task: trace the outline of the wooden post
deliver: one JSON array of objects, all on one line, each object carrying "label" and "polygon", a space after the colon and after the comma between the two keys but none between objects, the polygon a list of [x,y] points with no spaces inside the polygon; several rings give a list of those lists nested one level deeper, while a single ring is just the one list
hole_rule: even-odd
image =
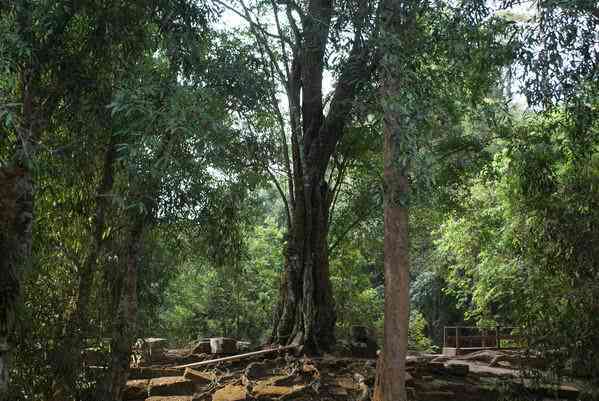
[{"label": "wooden post", "polygon": [[444,331],[443,336],[444,334],[443,341],[443,345],[445,348],[448,344],[447,343],[446,337],[447,338],[446,334],[447,330],[447,327],[444,327]]},{"label": "wooden post", "polygon": [[456,337],[456,352],[457,354],[457,350],[459,347],[459,341],[458,337],[459,333],[458,327],[457,325],[455,329]]},{"label": "wooden post", "polygon": [[499,351],[500,347],[499,330],[499,326],[497,325],[495,331],[496,343],[496,347]]}]

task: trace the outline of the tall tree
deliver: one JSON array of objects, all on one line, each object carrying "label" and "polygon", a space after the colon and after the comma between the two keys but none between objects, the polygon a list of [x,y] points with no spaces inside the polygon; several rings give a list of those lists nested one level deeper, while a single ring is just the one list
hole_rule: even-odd
[{"label": "tall tree", "polygon": [[[4,147],[0,164],[7,188],[3,193],[7,198],[1,201],[10,213],[3,222],[2,248],[7,249],[3,262],[8,273],[2,277],[1,291],[0,334],[0,397],[4,396],[7,389],[9,365],[8,357],[15,313],[20,291],[20,279],[24,267],[30,263],[32,244],[32,229],[34,217],[34,201],[35,185],[33,169],[42,133],[57,106],[60,90],[54,79],[57,70],[56,59],[61,53],[65,38],[65,32],[73,14],[73,9],[62,6],[53,8],[46,4],[40,7],[34,7],[29,0],[1,3],[0,14],[2,21],[2,37],[3,45],[0,50],[3,66],[7,74],[0,82],[1,86],[0,110],[5,117],[0,142]],[[47,31],[41,30],[38,23],[41,19]]]},{"label": "tall tree", "polygon": [[[245,165],[228,157],[240,158],[239,152],[245,145],[240,131],[230,128],[232,109],[249,110],[259,103],[260,92],[236,94],[222,92],[223,78],[220,70],[212,65],[213,59],[222,60],[221,68],[232,67],[222,59],[233,57],[238,76],[248,76],[246,69],[251,66],[244,57],[243,49],[224,46],[220,48],[211,43],[203,9],[196,9],[197,4],[189,2],[189,9],[174,8],[180,15],[166,10],[160,26],[165,41],[166,57],[157,57],[151,52],[146,53],[144,61],[131,71],[110,106],[125,143],[121,144],[119,158],[127,167],[123,178],[123,197],[127,206],[121,210],[129,222],[123,237],[122,262],[118,276],[121,278],[115,282],[114,319],[111,338],[111,372],[107,391],[112,400],[122,399],[128,372],[131,348],[138,332],[138,285],[140,274],[147,260],[148,236],[162,221],[193,220],[195,214],[215,213],[209,196],[222,197],[209,193],[218,181],[215,172],[235,178],[230,180],[238,183],[241,192],[246,191],[245,180],[254,173],[245,171]],[[223,252],[224,241],[219,243],[219,253]]]},{"label": "tall tree", "polygon": [[391,0],[383,10],[383,40],[385,52],[381,65],[381,85],[384,143],[384,275],[385,279],[384,334],[383,354],[379,361],[374,399],[378,401],[407,401],[405,386],[405,367],[408,343],[409,309],[409,272],[410,268],[408,199],[409,193],[408,163],[405,153],[400,152],[400,143],[406,142],[404,126],[411,123],[406,120],[412,116],[401,115],[399,99],[401,95],[401,75],[403,71],[398,70],[398,57],[397,46],[389,43],[400,38],[403,43],[414,39],[412,34],[415,14],[408,1]]},{"label": "tall tree", "polygon": [[[380,64],[384,143],[385,236],[384,240],[385,292],[384,345],[378,367],[374,398],[378,400],[405,400],[405,361],[408,343],[410,258],[409,249],[409,207],[422,201],[417,193],[431,194],[434,170],[433,164],[443,161],[443,153],[456,151],[447,146],[463,134],[463,130],[454,128],[468,115],[475,115],[477,100],[487,95],[493,88],[493,82],[506,58],[506,46],[499,43],[504,25],[484,18],[489,12],[484,3],[478,1],[464,2],[460,7],[417,0],[393,0],[382,11],[383,28],[381,36],[381,48],[384,55]],[[471,48],[455,45],[467,41]],[[487,61],[493,51],[496,58]]]},{"label": "tall tree", "polygon": [[[319,0],[311,0],[302,4],[291,1],[282,5],[272,1],[265,10],[263,4],[248,5],[242,0],[233,5],[222,2],[224,7],[241,16],[249,23],[249,29],[257,44],[258,54],[270,76],[271,110],[275,114],[281,161],[286,179],[285,184],[275,183],[286,204],[288,229],[284,276],[281,283],[279,304],[275,313],[272,341],[281,344],[304,344],[306,352],[317,352],[329,349],[334,344],[335,311],[329,272],[328,242],[329,216],[335,185],[328,173],[336,167],[329,165],[343,136],[362,88],[372,75],[372,62],[374,55],[373,39],[376,35],[375,19],[377,2],[361,1],[350,1],[340,4]],[[338,74],[333,93],[325,97],[323,81],[327,65],[333,65],[332,69]],[[281,110],[277,93],[283,89],[288,111]],[[338,49],[337,59],[333,60],[330,49]],[[349,40],[345,32],[348,28],[352,33]]]}]

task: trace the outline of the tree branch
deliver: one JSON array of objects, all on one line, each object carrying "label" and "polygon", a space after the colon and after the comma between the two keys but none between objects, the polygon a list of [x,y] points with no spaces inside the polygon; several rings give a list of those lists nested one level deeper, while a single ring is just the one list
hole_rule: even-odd
[{"label": "tree branch", "polygon": [[[291,227],[292,223],[290,208],[289,203],[284,191],[276,177],[270,169],[265,159],[259,158],[255,158],[256,163],[266,171],[276,188],[284,203],[288,223],[288,227]],[[251,120],[245,116],[242,117],[246,120],[248,125],[248,129],[252,132],[254,136],[258,136],[255,133],[255,129],[253,128]]]},{"label": "tree branch", "polygon": [[258,43],[269,56],[271,62],[275,68],[281,82],[286,82],[286,77],[278,64],[278,61],[276,56],[270,47],[267,38],[269,36],[274,37],[279,40],[283,41],[286,39],[270,33],[259,24],[253,20],[249,11],[243,0],[238,0],[243,9],[243,13],[240,11],[225,3],[221,0],[214,0],[219,4],[241,17],[248,22],[250,29]]},{"label": "tree branch", "polygon": [[355,42],[335,88],[329,111],[324,123],[321,128],[321,136],[324,140],[324,151],[329,157],[333,154],[337,144],[342,136],[357,94],[362,85],[370,76],[370,72],[368,68],[368,48],[360,46],[357,42]]},{"label": "tree branch", "polygon": [[353,229],[368,217],[371,213],[373,209],[372,207],[367,208],[365,213],[358,215],[358,217],[344,230],[343,231],[340,236],[338,236],[334,243],[329,246],[328,251],[330,255],[334,251]]},{"label": "tree branch", "polygon": [[[290,72],[289,65],[289,61],[285,45],[285,41],[281,40],[280,42],[282,54],[283,62],[285,67],[285,71],[287,80],[289,80]],[[271,0],[271,4],[273,9],[273,13],[275,18],[275,23],[279,37],[282,38],[284,37],[281,27],[278,14],[278,8],[274,0]],[[294,47],[290,40],[289,42],[290,46]]]},{"label": "tree branch", "polygon": [[[338,172],[337,178],[334,184],[332,192],[333,196],[330,207],[330,213],[329,226],[332,222],[332,218],[340,191],[349,163],[349,161],[345,160],[339,165],[338,169],[339,173]],[[329,181],[330,182],[332,178],[332,173]]]},{"label": "tree branch", "polygon": [[288,228],[291,229],[292,223],[291,214],[288,201],[282,188],[276,177],[270,170],[266,164],[267,163],[263,163],[263,167],[271,179],[278,191],[285,205],[286,216],[287,218],[288,224]]}]

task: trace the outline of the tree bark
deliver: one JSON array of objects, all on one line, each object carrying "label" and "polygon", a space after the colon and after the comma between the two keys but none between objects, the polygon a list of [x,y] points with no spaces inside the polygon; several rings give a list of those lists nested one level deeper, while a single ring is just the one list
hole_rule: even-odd
[{"label": "tree bark", "polygon": [[3,188],[0,192],[0,263],[1,271],[5,273],[0,280],[0,339],[0,401],[6,397],[9,383],[10,357],[11,348],[10,343],[15,320],[15,313],[20,294],[20,278],[23,267],[29,263],[32,249],[32,231],[34,211],[34,180],[29,166],[33,157],[34,149],[33,144],[40,130],[40,121],[33,118],[36,103],[33,93],[33,83],[36,72],[31,68],[23,68],[20,75],[21,99],[22,104],[21,123],[17,129],[17,143],[13,160],[14,164],[12,168],[0,170]]},{"label": "tree bark", "polygon": [[137,282],[139,262],[142,255],[144,234],[146,226],[147,217],[143,215],[136,215],[129,235],[124,279],[121,288],[121,293],[112,330],[111,349],[111,362],[110,379],[108,391],[112,401],[122,401],[128,374],[132,345],[136,334],[137,320]]},{"label": "tree bark", "polygon": [[377,381],[378,387],[375,392],[378,396],[377,401],[403,401],[407,399],[405,388],[405,373],[408,339],[409,315],[409,247],[408,208],[402,205],[405,201],[409,189],[407,176],[401,173],[394,164],[393,155],[394,145],[386,122],[385,133],[385,214],[384,218],[385,226],[384,251],[385,291],[384,324],[384,341]]},{"label": "tree bark", "polygon": [[0,180],[3,187],[0,193],[0,233],[0,269],[3,273],[0,285],[0,400],[4,397],[8,389],[11,347],[10,342],[15,320],[15,313],[20,293],[20,273],[24,265],[29,262],[32,244],[33,204],[33,181],[30,171],[23,167],[18,167],[8,171],[0,171]]},{"label": "tree bark", "polygon": [[20,293],[20,271],[23,265],[27,263],[31,252],[31,230],[33,218],[33,183],[30,171],[22,167],[0,169],[0,270],[2,274],[0,284],[0,400],[7,399],[8,395],[10,360],[11,347],[10,343],[15,320],[15,313]]},{"label": "tree bark", "polygon": [[[405,371],[408,341],[409,313],[409,272],[410,268],[408,202],[409,193],[408,164],[407,155],[399,153],[399,142],[406,140],[402,135],[402,125],[400,109],[396,104],[401,101],[401,85],[398,68],[394,59],[397,48],[393,45],[389,45],[388,55],[383,59],[381,93],[383,101],[384,125],[384,268],[385,277],[384,343],[377,371],[376,386],[373,399],[377,401],[407,401],[405,386]],[[402,5],[400,0],[390,0],[384,12],[384,34],[390,34],[385,38],[390,42],[398,41],[395,35],[404,34],[406,15],[402,15]]]},{"label": "tree bark", "polygon": [[[306,353],[317,353],[329,350],[335,342],[334,329],[336,318],[331,281],[330,283],[327,249],[329,193],[326,183],[322,179],[300,187],[306,189],[305,193],[296,194],[296,206],[294,212],[293,224],[290,230],[286,253],[286,265],[281,287],[279,316],[275,316],[274,342],[281,344],[302,344]],[[311,180],[310,176],[305,178]]]}]

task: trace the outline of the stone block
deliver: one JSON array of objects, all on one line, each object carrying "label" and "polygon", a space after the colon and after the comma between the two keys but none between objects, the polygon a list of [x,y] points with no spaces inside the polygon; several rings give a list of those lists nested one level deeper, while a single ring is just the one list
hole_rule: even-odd
[{"label": "stone block", "polygon": [[237,351],[237,344],[236,340],[229,338],[221,337],[216,338],[211,338],[210,340],[211,354],[235,354]]},{"label": "stone block", "polygon": [[165,377],[161,378],[150,379],[149,390],[148,392],[149,396],[180,395],[193,395],[194,389],[193,382],[182,377]]}]

